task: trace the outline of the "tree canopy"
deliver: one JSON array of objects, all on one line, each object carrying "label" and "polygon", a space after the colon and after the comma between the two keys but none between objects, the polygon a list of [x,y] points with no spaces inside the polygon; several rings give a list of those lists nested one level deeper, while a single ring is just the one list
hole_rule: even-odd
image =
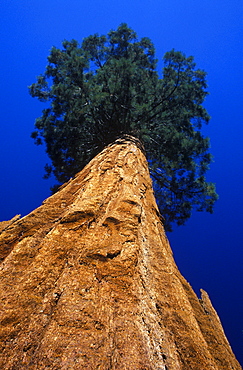
[{"label": "tree canopy", "polygon": [[45,143],[47,153],[51,160],[52,165],[46,165],[46,177],[53,173],[59,183],[63,183],[79,171],[99,152],[107,145],[125,134],[134,136],[141,141],[145,149],[154,186],[155,193],[160,210],[165,220],[165,227],[170,231],[172,223],[183,224],[191,215],[193,209],[212,212],[214,203],[217,198],[214,185],[206,181],[205,174],[212,159],[209,149],[209,139],[203,136],[201,132],[202,125],[208,123],[210,118],[202,103],[207,95],[206,72],[197,68],[193,57],[187,57],[182,53],[173,49],[164,55],[162,77],[158,73],[154,46],[149,38],[138,39],[136,33],[125,24],[121,24],[117,30],[110,31],[107,36],[95,34],[83,39],[81,46],[76,40],[64,41],[61,49],[53,47],[48,58],[48,64],[44,73],[37,77],[37,81],[30,86],[30,94],[47,104],[40,117],[35,120],[35,131],[31,134],[37,145]]}]

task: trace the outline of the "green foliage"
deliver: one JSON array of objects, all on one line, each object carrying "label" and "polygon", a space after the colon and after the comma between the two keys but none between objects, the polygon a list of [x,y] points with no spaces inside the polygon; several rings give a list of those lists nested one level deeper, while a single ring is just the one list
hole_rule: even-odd
[{"label": "green foliage", "polygon": [[157,199],[161,212],[165,219],[166,229],[171,229],[171,223],[183,224],[190,217],[192,209],[212,211],[217,195],[213,184],[205,182],[205,174],[212,159],[208,152],[209,146],[209,138],[204,138],[200,131],[204,123],[208,123],[210,117],[202,104],[206,96],[206,73],[196,68],[193,57],[186,57],[180,52],[173,50],[166,53],[163,59],[164,65],[162,78],[156,73],[157,63],[154,46],[148,38],[137,39],[136,33],[125,24],[121,24],[116,31],[110,31],[107,36],[92,35],[84,39],[80,47],[76,40],[64,41],[62,49],[52,47],[45,73],[37,78],[37,82],[30,86],[30,95],[48,103],[48,107],[44,109],[41,117],[35,121],[36,130],[31,134],[37,145],[45,143],[47,152],[53,165],[46,165],[46,177],[53,173],[59,182],[63,183],[79,171],[99,152],[108,144],[125,134],[133,135],[141,140],[146,151]]}]

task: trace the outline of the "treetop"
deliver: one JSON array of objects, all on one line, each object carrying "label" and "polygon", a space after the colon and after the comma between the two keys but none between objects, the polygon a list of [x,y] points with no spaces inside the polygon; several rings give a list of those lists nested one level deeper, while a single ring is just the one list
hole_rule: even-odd
[{"label": "treetop", "polygon": [[187,57],[182,53],[173,49],[164,55],[162,77],[159,77],[154,45],[150,39],[146,37],[139,39],[133,30],[124,23],[115,30],[110,31],[107,35],[94,34],[83,39],[81,45],[75,40],[64,40],[61,49],[52,47],[46,69],[30,87],[30,94],[48,105],[34,124],[36,129],[32,134],[37,145],[45,143],[47,153],[51,160],[51,165],[46,165],[46,177],[53,173],[59,182],[63,183],[84,167],[93,157],[107,145],[124,135],[131,135],[139,139],[145,148],[159,208],[165,219],[167,229],[171,228],[172,223],[182,224],[190,217],[192,209],[212,211],[217,195],[213,184],[206,182],[205,175],[213,158],[209,152],[209,139],[203,136],[201,130],[203,124],[207,124],[210,118],[203,104],[207,93],[206,72],[197,68],[192,56]]}]

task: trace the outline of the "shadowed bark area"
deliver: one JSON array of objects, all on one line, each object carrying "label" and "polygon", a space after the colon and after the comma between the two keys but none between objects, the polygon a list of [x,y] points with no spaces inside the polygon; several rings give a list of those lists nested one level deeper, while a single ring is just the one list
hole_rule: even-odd
[{"label": "shadowed bark area", "polygon": [[127,138],[107,147],[79,173],[39,207],[28,215],[0,225],[0,254],[2,261],[0,268],[0,318],[1,322],[0,343],[0,368],[8,370],[27,369],[33,370],[52,369],[146,370],[213,369],[241,369],[224,334],[220,321],[206,292],[202,291],[202,299],[198,299],[187,281],[181,275],[174,261],[172,252],[166,237],[154,197],[145,156],[136,143]]}]

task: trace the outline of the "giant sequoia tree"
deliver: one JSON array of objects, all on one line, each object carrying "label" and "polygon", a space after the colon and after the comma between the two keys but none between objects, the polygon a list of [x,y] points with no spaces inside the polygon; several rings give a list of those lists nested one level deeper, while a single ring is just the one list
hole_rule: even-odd
[{"label": "giant sequoia tree", "polygon": [[46,165],[46,176],[53,173],[59,182],[63,183],[84,167],[103,147],[126,134],[134,136],[142,142],[146,152],[158,204],[165,219],[165,225],[169,230],[172,223],[182,224],[190,217],[192,209],[212,211],[217,195],[213,184],[206,181],[205,174],[212,159],[209,151],[209,139],[204,137],[200,131],[204,123],[208,123],[210,117],[202,104],[207,94],[206,89],[205,72],[196,68],[193,57],[186,57],[180,52],[173,50],[166,53],[163,59],[164,65],[161,79],[156,69],[157,65],[154,46],[148,38],[143,38],[139,41],[135,32],[124,23],[115,31],[109,32],[107,36],[92,35],[84,39],[80,47],[76,40],[64,41],[62,49],[53,47],[48,58],[48,64],[44,73],[38,77],[36,82],[30,86],[30,95],[48,103],[42,115],[35,123],[36,130],[32,134],[36,144],[46,143],[46,150],[53,165]]}]

